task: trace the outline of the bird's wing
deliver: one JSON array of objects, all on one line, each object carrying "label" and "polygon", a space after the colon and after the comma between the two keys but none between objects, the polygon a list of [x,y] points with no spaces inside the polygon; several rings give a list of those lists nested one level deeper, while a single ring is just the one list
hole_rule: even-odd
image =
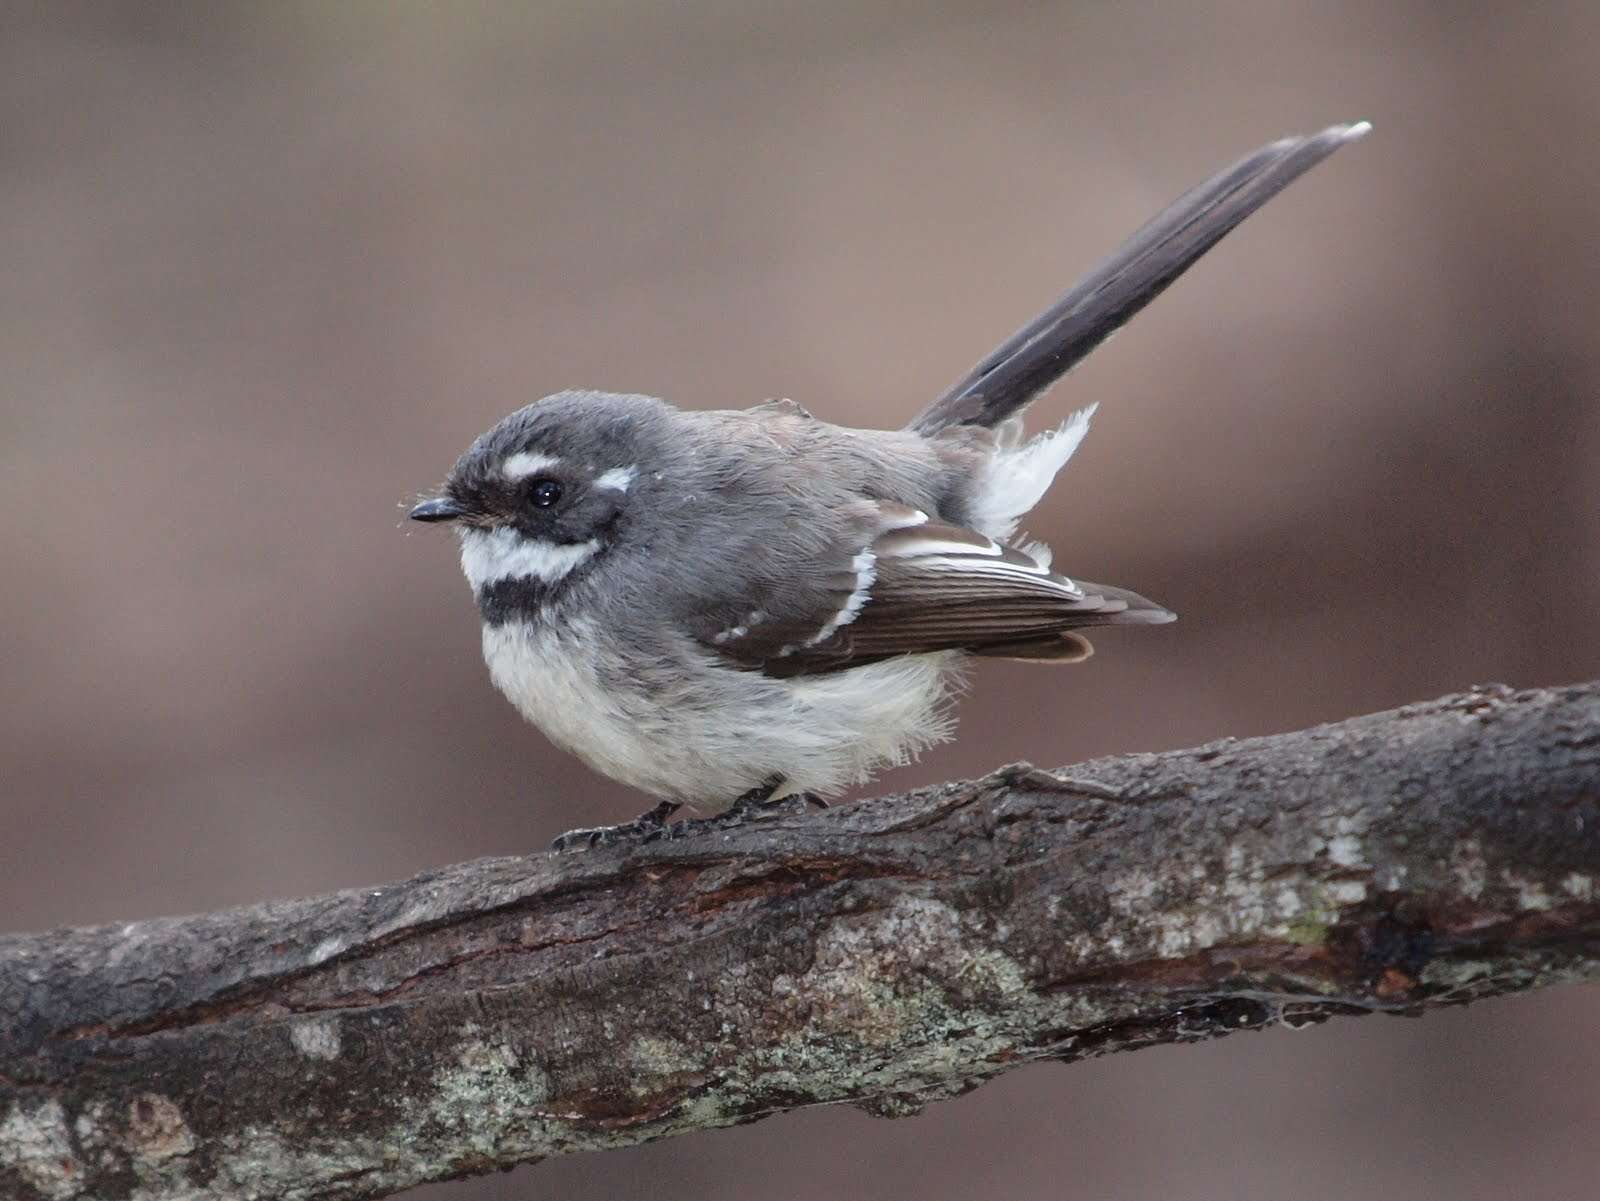
[{"label": "bird's wing", "polygon": [[920,511],[888,503],[865,505],[861,521],[851,524],[854,532],[821,551],[802,570],[806,577],[765,589],[735,623],[707,622],[695,632],[706,645],[739,665],[782,678],[840,670],[903,654],[959,649],[982,655],[1037,659],[1076,660],[1089,655],[1088,642],[1070,631],[1083,627],[1116,624],[1154,624],[1172,620],[1172,613],[1131,592],[1076,581],[1050,571],[1046,555],[997,542],[969,529],[932,522]]},{"label": "bird's wing", "polygon": [[1282,138],[1254,152],[1178,198],[1045,310],[1004,343],[915,418],[907,428],[927,435],[956,424],[993,427],[1018,412],[1157,296],[1230,231],[1305,172],[1349,142],[1364,135],[1371,127],[1362,122],[1333,126],[1312,136]]}]

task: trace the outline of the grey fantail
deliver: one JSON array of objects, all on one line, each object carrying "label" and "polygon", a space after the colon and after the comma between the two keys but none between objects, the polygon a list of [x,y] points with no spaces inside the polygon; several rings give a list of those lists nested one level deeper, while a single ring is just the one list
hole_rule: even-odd
[{"label": "grey fantail", "polygon": [[440,494],[410,510],[417,521],[453,523],[483,623],[483,650],[494,683],[547,737],[603,773],[663,799],[632,825],[568,833],[557,846],[660,833],[678,806],[739,817],[789,795],[833,796],[951,733],[950,697],[972,655],[1068,664],[1089,656],[1086,627],[1168,623],[1174,614],[1135,593],[1062,575],[1041,543],[1017,540],[1018,521],[1037,504],[1087,431],[1092,405],[1032,439],[1022,435],[1022,410],[1249,215],[1305,171],[1370,128],[1362,122],[1271,143],[1185,194],[899,431],[857,430],[819,420],[788,400],[736,411],[684,411],[649,396],[563,391],[518,410],[479,438],[457,462]]}]

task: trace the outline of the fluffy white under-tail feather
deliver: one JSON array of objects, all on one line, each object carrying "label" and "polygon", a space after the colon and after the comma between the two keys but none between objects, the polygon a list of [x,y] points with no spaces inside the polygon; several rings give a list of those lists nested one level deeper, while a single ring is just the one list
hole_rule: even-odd
[{"label": "fluffy white under-tail feather", "polygon": [[1097,405],[1091,405],[1070,416],[1059,428],[1039,435],[1019,445],[999,445],[980,477],[970,516],[970,523],[973,528],[999,541],[1009,540],[1015,533],[1020,519],[1038,504],[1058,473],[1076,450],[1086,434]]}]

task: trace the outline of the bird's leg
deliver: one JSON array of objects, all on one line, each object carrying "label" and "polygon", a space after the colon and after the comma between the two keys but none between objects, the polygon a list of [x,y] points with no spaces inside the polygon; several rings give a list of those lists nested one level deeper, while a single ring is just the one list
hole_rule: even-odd
[{"label": "bird's leg", "polygon": [[558,852],[581,848],[613,845],[625,841],[647,841],[667,828],[667,819],[681,807],[681,803],[664,800],[631,822],[618,825],[576,829],[565,832],[552,841],[551,849]]}]

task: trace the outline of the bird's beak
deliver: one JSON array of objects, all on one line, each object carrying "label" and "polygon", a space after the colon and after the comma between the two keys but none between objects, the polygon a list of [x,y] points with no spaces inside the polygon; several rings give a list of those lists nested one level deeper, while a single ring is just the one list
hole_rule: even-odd
[{"label": "bird's beak", "polygon": [[423,522],[445,522],[454,520],[466,515],[466,511],[448,497],[438,497],[421,502],[411,509],[409,513],[410,519]]}]

